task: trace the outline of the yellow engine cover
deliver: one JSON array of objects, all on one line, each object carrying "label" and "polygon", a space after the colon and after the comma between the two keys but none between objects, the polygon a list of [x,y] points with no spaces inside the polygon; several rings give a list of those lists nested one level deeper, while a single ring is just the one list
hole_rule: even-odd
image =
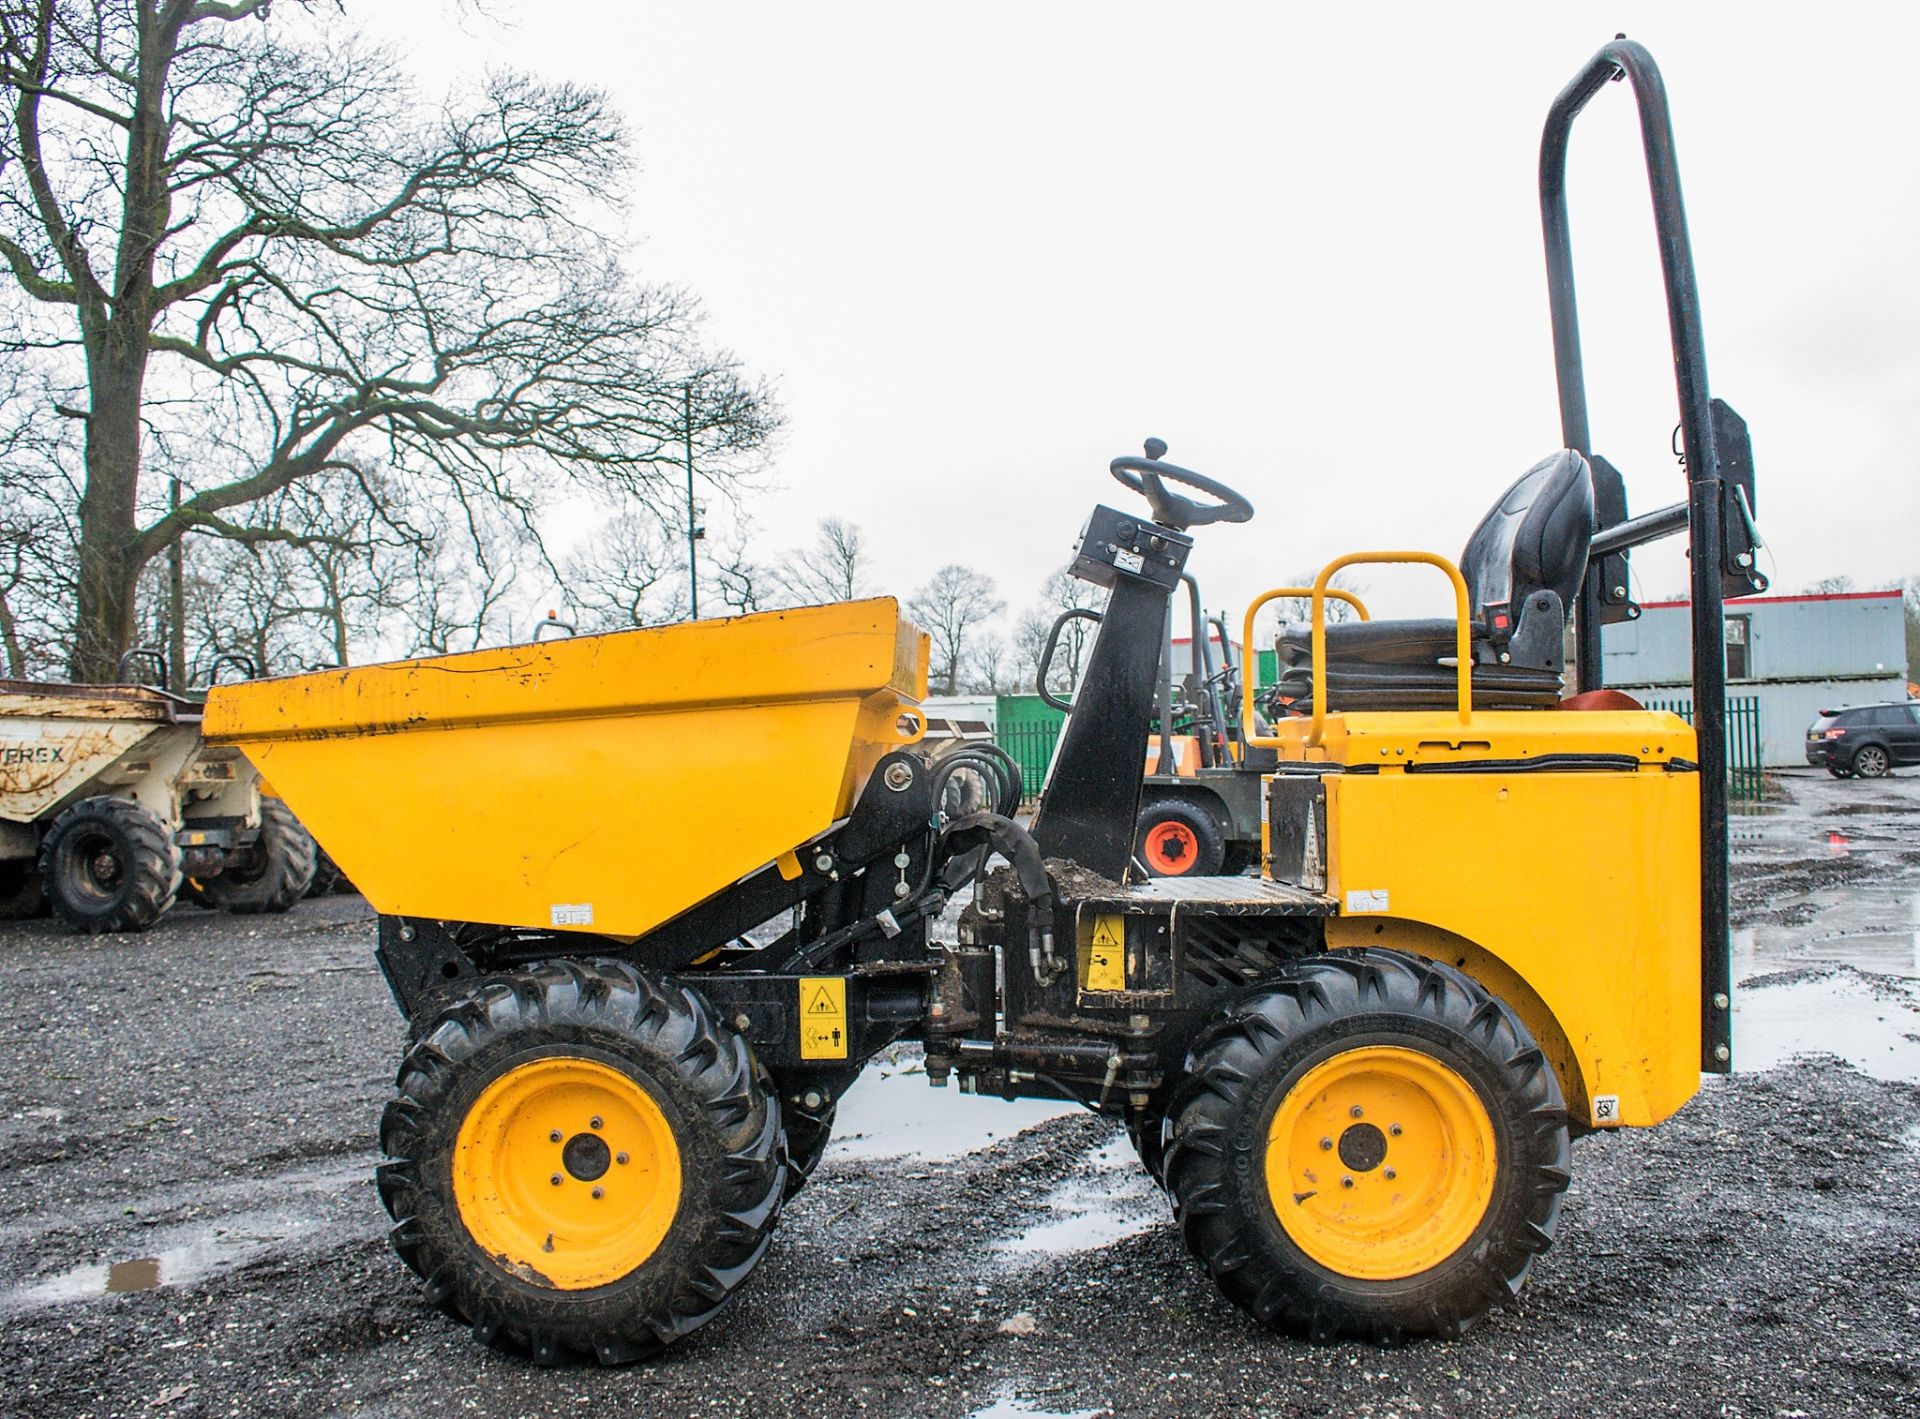
[{"label": "yellow engine cover", "polygon": [[[1553,1061],[1575,1117],[1598,1126],[1657,1124],[1691,1098],[1699,1086],[1701,959],[1699,777],[1687,768],[1697,752],[1692,729],[1670,713],[1547,711],[1475,712],[1469,728],[1447,712],[1330,714],[1324,746],[1283,748],[1282,757],[1338,763],[1351,770],[1326,775],[1326,877],[1339,914],[1327,925],[1330,945],[1393,947],[1458,965],[1518,1011]],[[1619,766],[1566,771],[1527,765],[1556,757],[1605,755]]]}]

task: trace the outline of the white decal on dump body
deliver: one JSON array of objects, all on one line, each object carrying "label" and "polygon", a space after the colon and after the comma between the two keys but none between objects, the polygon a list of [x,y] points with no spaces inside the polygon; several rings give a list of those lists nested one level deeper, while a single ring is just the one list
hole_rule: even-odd
[{"label": "white decal on dump body", "polygon": [[1614,1126],[1620,1123],[1620,1102],[1618,1094],[1602,1094],[1592,1097],[1592,1114],[1591,1121],[1594,1126]]},{"label": "white decal on dump body", "polygon": [[1346,894],[1346,910],[1349,914],[1372,913],[1383,913],[1389,911],[1389,892],[1386,888],[1375,890],[1349,890]]},{"label": "white decal on dump body", "polygon": [[550,925],[555,927],[572,926],[589,926],[593,924],[593,907],[591,903],[555,903],[550,905]]}]

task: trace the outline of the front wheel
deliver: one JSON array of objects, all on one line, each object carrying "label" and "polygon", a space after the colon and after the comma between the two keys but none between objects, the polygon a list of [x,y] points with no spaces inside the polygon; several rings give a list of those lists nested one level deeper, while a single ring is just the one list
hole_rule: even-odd
[{"label": "front wheel", "polygon": [[173,904],[182,881],[181,856],[167,823],[135,801],[109,797],[83,800],[58,815],[42,843],[38,861],[43,890],[55,913],[75,929],[92,933],[145,930]]},{"label": "front wheel", "polygon": [[1535,1256],[1551,1244],[1569,1171],[1568,1122],[1555,1073],[1514,1013],[1457,970],[1396,952],[1367,948],[1308,957],[1201,1033],[1170,1109],[1165,1174],[1184,1239],[1229,1298],[1268,1325],[1325,1340],[1351,1333],[1386,1342],[1417,1334],[1456,1335],[1520,1290]]},{"label": "front wheel", "polygon": [[407,1052],[381,1126],[380,1190],[399,1256],[424,1280],[427,1296],[496,1347],[525,1351],[542,1364],[579,1352],[613,1365],[649,1356],[710,1320],[758,1265],[778,1216],[786,1183],[778,1102],[767,1094],[748,1045],[684,985],[608,960],[566,960],[490,979],[442,1015]]}]

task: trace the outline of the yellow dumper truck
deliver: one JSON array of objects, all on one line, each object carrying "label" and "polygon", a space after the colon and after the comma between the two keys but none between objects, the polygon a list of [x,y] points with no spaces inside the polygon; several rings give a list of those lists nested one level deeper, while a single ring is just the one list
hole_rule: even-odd
[{"label": "yellow dumper truck", "polygon": [[[653,1354],[716,1314],[762,1259],[784,1202],[821,1156],[839,1099],[879,1048],[918,1041],[931,1084],[972,1093],[1074,1100],[1125,1123],[1194,1254],[1230,1298],[1266,1323],[1319,1337],[1453,1335],[1517,1292],[1554,1235],[1574,1135],[1660,1123],[1729,1061],[1721,599],[1752,589],[1752,472],[1742,424],[1710,395],[1660,76],[1643,49],[1606,45],[1561,96],[1547,125],[1542,172],[1565,443],[1506,490],[1456,562],[1398,551],[1336,557],[1315,580],[1312,628],[1283,644],[1297,715],[1244,732],[1269,750],[1260,875],[1151,877],[1133,854],[1166,615],[1199,526],[1250,516],[1245,497],[1150,450],[1111,465],[1141,504],[1094,508],[1076,544],[1073,573],[1108,591],[1104,615],[1033,820],[1018,822],[1019,772],[990,745],[934,759],[919,751],[928,641],[885,598],[254,682],[213,692],[208,735],[245,750],[380,912],[377,955],[412,1033],[380,1131],[393,1242],[434,1303],[490,1341],[550,1363],[576,1353],[615,1363]],[[1688,484],[1685,502],[1628,518],[1620,479],[1588,441],[1561,181],[1568,125],[1606,81],[1626,76],[1639,100],[1673,325]],[[1598,687],[1600,625],[1631,614],[1621,570],[1632,546],[1678,531],[1690,539],[1696,630],[1694,724]],[[1451,610],[1435,621],[1324,623],[1329,577],[1359,560],[1428,565]],[[1577,626],[1575,674],[1562,661],[1569,618]]]}]

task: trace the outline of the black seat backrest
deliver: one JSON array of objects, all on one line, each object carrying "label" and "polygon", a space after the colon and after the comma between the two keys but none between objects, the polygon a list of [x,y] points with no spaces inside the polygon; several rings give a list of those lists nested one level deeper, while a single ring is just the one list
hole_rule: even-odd
[{"label": "black seat backrest", "polygon": [[1542,591],[1554,592],[1562,613],[1572,605],[1585,573],[1594,521],[1594,493],[1591,472],[1585,459],[1576,451],[1563,449],[1533,466],[1511,486],[1470,536],[1460,563],[1476,621],[1502,641],[1512,629],[1529,596]]}]

